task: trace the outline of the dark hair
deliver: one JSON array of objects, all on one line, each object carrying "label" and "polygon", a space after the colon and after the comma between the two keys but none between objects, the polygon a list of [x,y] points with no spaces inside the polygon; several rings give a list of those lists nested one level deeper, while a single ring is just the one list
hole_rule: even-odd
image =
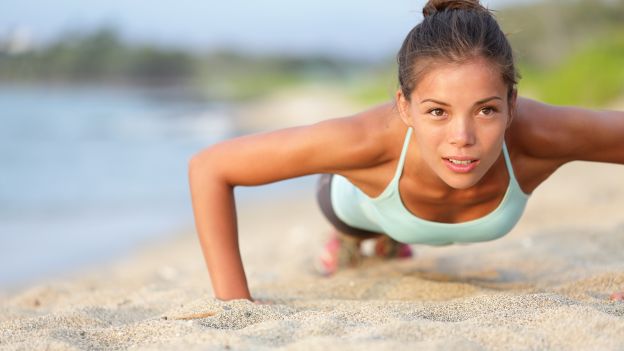
[{"label": "dark hair", "polygon": [[508,96],[510,97],[520,76],[515,68],[512,49],[505,35],[501,30],[491,11],[482,6],[478,0],[429,0],[423,9],[424,19],[409,32],[402,45],[397,55],[399,84],[405,97],[409,102],[412,91],[429,66],[435,62],[459,63],[482,57],[499,66],[504,83],[509,87]]}]

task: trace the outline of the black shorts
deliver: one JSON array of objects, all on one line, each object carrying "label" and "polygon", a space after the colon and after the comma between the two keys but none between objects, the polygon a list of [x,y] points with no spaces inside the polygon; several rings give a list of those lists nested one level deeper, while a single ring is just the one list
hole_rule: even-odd
[{"label": "black shorts", "polygon": [[364,238],[369,238],[378,237],[381,233],[374,232],[353,227],[345,223],[335,215],[331,202],[331,180],[334,174],[321,174],[317,184],[317,200],[321,211],[330,223],[339,231],[344,234]]}]

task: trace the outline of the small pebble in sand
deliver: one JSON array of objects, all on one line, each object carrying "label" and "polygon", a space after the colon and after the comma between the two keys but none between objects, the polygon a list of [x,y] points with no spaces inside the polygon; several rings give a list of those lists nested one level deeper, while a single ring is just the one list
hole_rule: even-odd
[{"label": "small pebble in sand", "polygon": [[205,318],[213,316],[217,313],[215,312],[209,311],[211,312],[204,312],[193,314],[182,316],[172,318],[172,319],[177,320],[189,320]]}]

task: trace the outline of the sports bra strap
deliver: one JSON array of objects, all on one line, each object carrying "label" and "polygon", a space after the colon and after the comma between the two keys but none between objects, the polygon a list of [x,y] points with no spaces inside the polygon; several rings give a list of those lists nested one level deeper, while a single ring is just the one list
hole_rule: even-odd
[{"label": "sports bra strap", "polygon": [[412,132],[412,127],[408,127],[404,141],[404,142],[400,157],[392,182],[398,182],[399,179],[402,172],[407,152],[408,147]]},{"label": "sports bra strap", "polygon": [[503,151],[507,168],[509,176],[510,176],[510,181],[518,183],[517,182],[513,169],[508,152],[505,141],[503,141]]},{"label": "sports bra strap", "polygon": [[[399,161],[393,178],[391,183],[398,182],[403,169],[409,143],[412,133],[413,129],[412,127],[408,127],[404,141]],[[506,166],[511,180],[517,184],[517,179],[516,179],[508,152],[505,141],[503,139],[503,150]]]}]

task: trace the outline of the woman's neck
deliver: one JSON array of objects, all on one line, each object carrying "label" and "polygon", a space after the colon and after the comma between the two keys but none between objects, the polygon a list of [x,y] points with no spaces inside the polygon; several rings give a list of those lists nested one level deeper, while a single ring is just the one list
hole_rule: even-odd
[{"label": "woman's neck", "polygon": [[449,185],[432,170],[415,151],[410,155],[406,155],[402,176],[409,183],[416,182],[414,189],[419,189],[419,197],[422,196],[422,201],[439,202],[446,202],[452,200],[468,200],[477,198],[481,194],[485,192],[489,193],[493,191],[495,192],[502,187],[503,184],[509,185],[509,176],[506,171],[506,166],[504,156],[502,152],[500,156],[479,181],[470,187],[463,189],[458,189]]}]

